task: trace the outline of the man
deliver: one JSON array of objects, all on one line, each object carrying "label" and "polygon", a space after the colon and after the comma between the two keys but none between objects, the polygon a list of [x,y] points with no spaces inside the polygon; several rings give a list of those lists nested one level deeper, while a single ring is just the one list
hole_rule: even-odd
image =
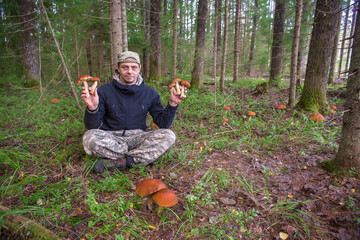
[{"label": "man", "polygon": [[[83,87],[81,97],[87,105],[85,112],[84,122],[87,129],[83,137],[83,143],[84,149],[87,154],[99,157],[93,168],[97,172],[116,169],[123,170],[130,167],[134,164],[140,164],[147,165],[153,162],[169,148],[174,143],[176,138],[174,133],[169,129],[174,118],[178,105],[181,101],[180,97],[176,95],[170,89],[170,100],[165,108],[161,105],[160,97],[155,90],[145,85],[140,74],[141,67],[139,55],[135,52],[127,51],[121,54],[118,60],[118,64],[112,82],[103,85],[97,89],[94,94],[87,98]],[[152,117],[154,122],[160,129],[146,132],[146,118],[148,111]]]}]

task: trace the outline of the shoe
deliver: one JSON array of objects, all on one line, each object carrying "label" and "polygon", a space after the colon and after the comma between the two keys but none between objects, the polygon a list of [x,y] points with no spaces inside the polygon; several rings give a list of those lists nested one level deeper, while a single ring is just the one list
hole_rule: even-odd
[{"label": "shoe", "polygon": [[111,159],[99,158],[95,164],[94,163],[93,170],[96,172],[103,172],[106,170],[110,171],[115,169],[124,170],[125,170],[127,166],[126,164],[126,160],[125,158],[115,159]]}]

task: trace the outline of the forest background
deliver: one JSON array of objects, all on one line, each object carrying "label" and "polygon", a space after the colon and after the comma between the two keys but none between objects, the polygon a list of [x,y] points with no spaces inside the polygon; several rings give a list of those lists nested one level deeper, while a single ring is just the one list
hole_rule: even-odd
[{"label": "forest background", "polygon": [[[236,172],[234,177],[246,191],[234,192],[252,200],[248,204],[257,210],[239,213],[242,217],[233,223],[228,219],[232,213],[224,213],[221,205],[216,208],[224,215],[209,213],[208,204],[213,208],[215,196],[199,194],[198,189],[212,188],[226,179],[223,172],[208,171],[205,163],[197,174],[186,168],[195,163],[200,166],[199,159],[185,160],[205,151],[211,156],[219,154],[216,161],[230,155],[224,149],[235,149],[243,154],[249,150],[239,147],[244,145],[242,127],[252,136],[265,137],[266,153],[272,155],[273,128],[262,129],[277,110],[274,105],[270,116],[261,105],[263,101],[277,105],[282,103],[288,108],[279,118],[293,123],[299,120],[298,128],[314,127],[321,132],[321,144],[332,142],[322,167],[346,176],[348,192],[344,189],[337,189],[339,195],[346,195],[348,209],[352,213],[350,227],[337,226],[336,237],[340,239],[353,235],[359,221],[357,204],[359,195],[358,171],[360,164],[359,57],[359,1],[350,0],[338,1],[311,0],[281,1],[249,0],[123,1],[61,1],[3,0],[1,4],[1,79],[0,83],[4,94],[1,123],[2,129],[1,158],[3,169],[1,202],[7,210],[2,211],[1,219],[11,221],[8,215],[20,213],[40,222],[61,235],[92,238],[116,232],[115,238],[162,236],[161,232],[173,233],[171,238],[194,237],[221,236],[236,239],[239,234],[256,238],[265,232],[267,236],[285,232],[293,237],[329,234],[333,226],[319,226],[310,220],[317,218],[302,210],[297,212],[300,203],[307,206],[307,198],[284,204],[300,215],[283,214],[286,223],[274,231],[269,226],[251,231],[249,220],[255,218],[272,226],[274,210],[271,201],[260,204],[252,185],[254,175]],[[79,140],[84,129],[81,123],[83,104],[78,98],[79,87],[75,86],[75,80],[82,75],[92,75],[100,78],[103,83],[110,82],[118,54],[127,50],[139,52],[142,62],[142,72],[145,82],[161,92],[173,78],[187,79],[192,84],[187,101],[180,110],[174,128],[190,146],[181,146],[170,153],[184,160],[184,169],[199,177],[197,186],[177,185],[178,191],[184,195],[183,209],[171,211],[158,219],[153,216],[144,219],[136,217],[141,206],[123,196],[141,177],[166,177],[175,189],[174,178],[180,177],[180,168],[175,176],[156,165],[153,173],[139,168],[127,176],[120,173],[96,180],[108,185],[99,192],[94,189],[81,192],[83,198],[77,198],[75,206],[61,205],[62,198],[58,197],[60,215],[45,214],[48,220],[40,221],[33,206],[49,210],[54,193],[48,189],[34,189],[36,182],[50,182],[54,184],[64,184],[68,190],[71,184],[58,179],[79,180],[71,186],[79,191],[89,179],[92,159],[79,153],[81,146],[70,145]],[[105,227],[108,215],[103,215],[104,209],[96,209],[93,204],[105,196],[108,201],[103,202],[103,208],[108,204],[126,213],[127,220],[115,215],[110,228]],[[60,165],[56,179],[50,179],[49,173],[37,175],[36,172],[48,163]],[[320,113],[325,116],[325,122],[315,125],[307,120],[310,113]],[[255,121],[246,116],[246,110],[252,110],[256,107],[263,119]],[[200,129],[180,129],[179,124],[194,120]],[[117,224],[123,225],[130,218],[137,224],[133,230],[120,227],[120,235]],[[269,166],[261,165],[262,174],[285,175],[282,171],[268,171]],[[241,141],[222,147],[224,139],[213,140],[219,136]],[[222,226],[219,233],[204,223],[204,219]],[[42,119],[50,125],[37,122],[35,117],[48,111],[51,115]],[[172,155],[165,155],[159,164],[174,164]],[[233,205],[232,198],[215,198],[227,207]],[[35,152],[37,167],[32,170],[28,168]],[[130,215],[127,211],[132,208],[123,202],[132,202],[138,207]],[[125,186],[120,190],[115,190],[111,182],[120,182]],[[73,161],[79,168],[67,179]],[[143,228],[154,225],[157,231],[143,232]],[[296,222],[296,231],[287,223],[289,219]],[[217,114],[225,105],[233,112],[230,117],[229,110]],[[194,210],[195,201],[207,207]],[[35,145],[46,141],[43,152]],[[214,118],[225,121],[218,126]],[[258,190],[267,189],[266,185],[260,184]],[[288,193],[285,198],[292,200],[293,194]],[[128,201],[112,200],[120,196]],[[253,124],[248,130],[243,122]],[[74,201],[71,194],[65,202]],[[203,112],[193,106],[196,102]],[[76,171],[82,172],[80,177],[76,177]],[[60,102],[61,106],[47,105]],[[239,184],[230,184],[235,190]],[[215,133],[210,129],[220,127]],[[142,173],[134,178],[137,170]],[[329,214],[329,220],[337,217]],[[280,209],[277,201],[272,202]],[[188,152],[188,157],[180,155]],[[202,160],[207,156],[200,154]],[[333,110],[335,104],[339,109]]]}]

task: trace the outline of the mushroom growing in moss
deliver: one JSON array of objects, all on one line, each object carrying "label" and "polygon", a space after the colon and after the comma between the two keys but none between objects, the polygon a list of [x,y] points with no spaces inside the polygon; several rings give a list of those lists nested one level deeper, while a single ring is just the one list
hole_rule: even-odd
[{"label": "mushroom growing in moss", "polygon": [[251,119],[252,116],[256,116],[256,113],[252,111],[247,111],[246,113],[248,116],[248,120],[252,120]]},{"label": "mushroom growing in moss", "polygon": [[135,192],[137,194],[141,196],[146,196],[147,198],[147,205],[150,210],[152,210],[152,195],[162,189],[166,189],[166,185],[160,180],[156,179],[145,179],[141,181],[140,181],[136,187]]}]

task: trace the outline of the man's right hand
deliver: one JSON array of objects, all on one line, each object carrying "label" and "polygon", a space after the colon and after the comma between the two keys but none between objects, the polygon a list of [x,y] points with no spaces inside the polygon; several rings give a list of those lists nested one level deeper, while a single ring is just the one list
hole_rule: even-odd
[{"label": "man's right hand", "polygon": [[[90,111],[91,110],[96,110],[98,107],[99,102],[99,98],[97,92],[97,87],[95,90],[94,94],[89,94],[91,95],[87,98],[86,99],[86,94],[85,87],[82,87],[81,95],[80,97],[84,100],[87,105]],[[89,89],[90,92],[91,88],[91,86]]]}]

